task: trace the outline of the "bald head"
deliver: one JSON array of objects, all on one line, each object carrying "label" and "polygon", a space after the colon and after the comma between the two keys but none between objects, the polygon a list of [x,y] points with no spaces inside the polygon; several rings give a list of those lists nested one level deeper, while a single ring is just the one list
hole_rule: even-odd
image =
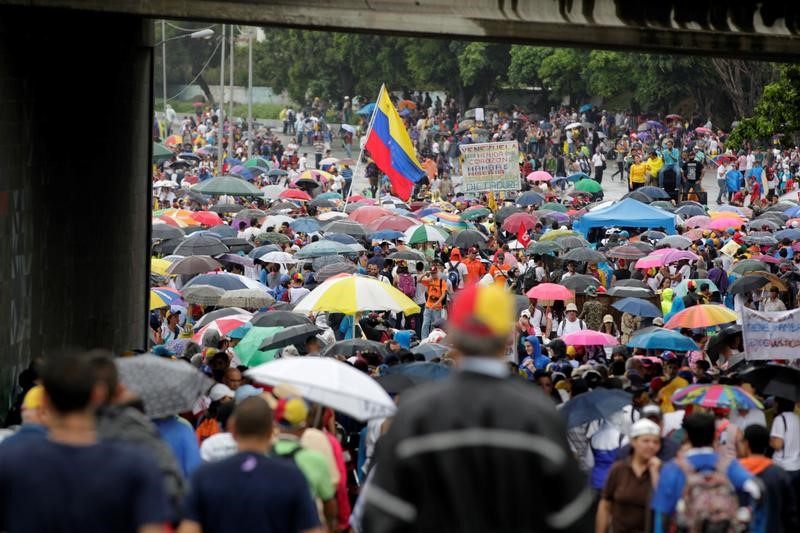
[{"label": "bald head", "polygon": [[252,396],[247,398],[237,405],[234,412],[234,419],[233,428],[237,441],[244,438],[265,439],[270,438],[273,428],[273,412],[266,400],[260,396]]}]

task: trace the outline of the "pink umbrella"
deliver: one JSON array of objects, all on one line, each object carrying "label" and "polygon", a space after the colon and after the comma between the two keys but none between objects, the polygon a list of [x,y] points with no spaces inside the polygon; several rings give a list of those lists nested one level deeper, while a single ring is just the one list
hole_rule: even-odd
[{"label": "pink umbrella", "polygon": [[689,218],[684,222],[684,226],[688,228],[697,228],[702,227],[711,222],[711,218],[707,216],[703,215],[694,216]]},{"label": "pink umbrella", "polygon": [[651,255],[645,257],[638,260],[635,265],[636,269],[645,268],[650,268],[659,267],[685,259],[692,261],[698,259],[697,255],[691,252],[685,250],[665,249],[666,253],[659,250],[654,251]]},{"label": "pink umbrella", "polygon": [[529,298],[533,298],[543,300],[570,300],[575,297],[574,292],[561,285],[553,283],[542,283],[529,290],[525,295]]},{"label": "pink umbrella", "polygon": [[709,134],[713,133],[712,130],[709,129],[704,127],[699,127],[695,129],[695,133],[696,132],[700,134]]},{"label": "pink umbrella", "polygon": [[782,261],[774,257],[761,254],[757,254],[759,255],[754,255],[750,257],[750,259],[757,260],[765,263],[772,264],[778,264]]},{"label": "pink umbrella", "polygon": [[386,230],[404,231],[411,227],[419,224],[419,222],[399,215],[390,215],[375,219],[367,225],[367,229],[371,232]]},{"label": "pink umbrella", "polygon": [[592,330],[582,330],[565,335],[561,337],[566,345],[579,346],[613,346],[619,344],[616,338],[607,334]]},{"label": "pink umbrella", "polygon": [[553,176],[549,173],[545,171],[538,170],[531,173],[526,177],[527,180],[533,182],[548,182],[552,180]]},{"label": "pink umbrella", "polygon": [[518,233],[521,227],[527,230],[534,228],[537,222],[537,218],[528,213],[514,213],[505,219],[502,226],[504,230],[514,234]]},{"label": "pink umbrella", "polygon": [[251,315],[238,314],[220,318],[211,322],[199,330],[193,335],[192,340],[200,344],[206,331],[210,330],[218,332],[221,335],[225,335],[249,322],[252,317]]},{"label": "pink umbrella", "polygon": [[375,206],[363,206],[365,207],[360,207],[351,212],[348,218],[353,221],[363,224],[369,223],[381,217],[394,215],[394,213],[387,209]]},{"label": "pink umbrella", "polygon": [[699,240],[699,239],[703,238],[703,231],[700,229],[692,229],[683,233],[683,236],[692,240],[693,241]]},{"label": "pink umbrella", "polygon": [[705,228],[709,229],[718,230],[722,231],[731,228],[737,229],[741,227],[744,223],[741,219],[737,218],[727,217],[725,218],[720,218],[712,220],[707,224],[706,224]]}]

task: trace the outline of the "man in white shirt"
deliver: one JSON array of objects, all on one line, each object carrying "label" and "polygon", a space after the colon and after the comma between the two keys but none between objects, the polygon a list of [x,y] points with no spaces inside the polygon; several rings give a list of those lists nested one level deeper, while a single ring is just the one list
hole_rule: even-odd
[{"label": "man in white shirt", "polygon": [[567,264],[567,271],[562,275],[561,280],[562,282],[567,279],[576,275],[578,275],[576,271],[576,263],[573,261],[569,261]]},{"label": "man in white shirt", "polygon": [[289,299],[289,303],[293,304],[299,301],[311,291],[303,286],[303,276],[299,273],[292,274],[291,285],[288,291]]},{"label": "man in white shirt", "polygon": [[544,321],[544,314],[541,308],[537,306],[537,300],[532,297],[529,301],[529,307],[525,309],[520,313],[520,317],[518,322],[523,335],[533,335],[540,338],[540,342],[542,337],[542,324]]},{"label": "man in white shirt", "polygon": [[726,193],[726,173],[733,168],[731,164],[720,164],[717,169],[716,175],[718,183],[719,191],[718,196],[716,202],[718,205],[721,204]]},{"label": "man in white shirt", "polygon": [[308,161],[307,153],[303,153],[301,157],[299,158],[298,163],[298,168],[299,172],[302,172],[306,170]]},{"label": "man in white shirt", "polygon": [[784,302],[779,298],[779,292],[778,288],[773,286],[770,289],[768,297],[762,300],[761,305],[761,310],[765,312],[774,312],[785,311],[786,309]]},{"label": "man in white shirt", "polygon": [[575,303],[569,303],[566,307],[566,317],[558,326],[556,334],[559,338],[565,335],[586,329],[585,322],[581,319],[578,318],[578,310]]}]

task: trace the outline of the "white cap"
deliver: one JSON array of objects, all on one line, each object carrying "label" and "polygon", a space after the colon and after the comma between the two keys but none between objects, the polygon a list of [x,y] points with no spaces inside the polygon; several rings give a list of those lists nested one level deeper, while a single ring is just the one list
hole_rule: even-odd
[{"label": "white cap", "polygon": [[645,418],[643,418],[632,424],[629,437],[632,439],[645,435],[660,436],[661,432],[660,428],[657,424],[650,420]]},{"label": "white cap", "polygon": [[224,384],[216,383],[210,390],[208,395],[212,401],[218,401],[225,397],[233,399],[235,395],[234,391]]}]

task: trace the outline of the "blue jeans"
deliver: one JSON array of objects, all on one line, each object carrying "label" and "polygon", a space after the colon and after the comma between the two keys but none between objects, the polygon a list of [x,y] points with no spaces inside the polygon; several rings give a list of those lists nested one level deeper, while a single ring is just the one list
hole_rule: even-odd
[{"label": "blue jeans", "polygon": [[425,307],[423,312],[423,316],[421,332],[421,340],[427,338],[430,333],[432,326],[434,322],[442,317],[442,310],[438,310]]},{"label": "blue jeans", "polygon": [[664,180],[663,176],[664,172],[670,169],[674,171],[676,180],[675,187],[676,189],[680,189],[682,186],[682,174],[681,167],[677,164],[673,164],[671,165],[666,165],[661,168],[658,173],[658,179],[659,187],[663,188],[664,184]]}]

